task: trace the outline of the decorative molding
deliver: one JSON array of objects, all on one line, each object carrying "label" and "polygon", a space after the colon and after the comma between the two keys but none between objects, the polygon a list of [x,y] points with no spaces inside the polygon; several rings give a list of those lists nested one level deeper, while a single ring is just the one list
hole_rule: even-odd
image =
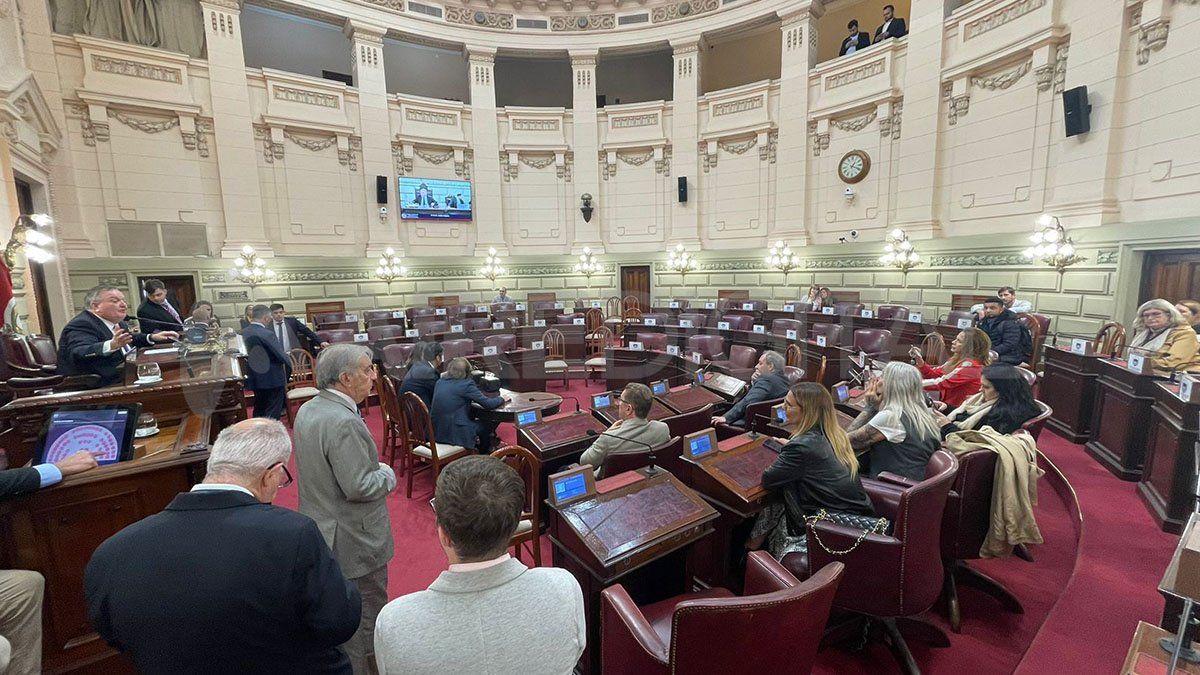
[{"label": "decorative molding", "polygon": [[208,140],[215,132],[214,124],[212,120],[204,119],[198,119],[196,122],[196,148],[200,157],[205,158],[210,156],[209,142]]},{"label": "decorative molding", "polygon": [[1159,18],[1147,24],[1140,25],[1138,30],[1137,61],[1139,65],[1146,65],[1149,61],[1151,51],[1158,51],[1164,48],[1167,42],[1169,31],[1169,21],[1165,18]]},{"label": "decorative molding", "polygon": [[182,84],[182,71],[178,69],[111,57],[97,54],[92,54],[92,66],[95,71],[177,84]]},{"label": "decorative molding", "polygon": [[312,152],[319,152],[337,144],[337,137],[333,136],[321,139],[305,138],[284,130],[283,136],[297,145]]},{"label": "decorative molding", "polygon": [[830,142],[830,132],[818,133],[818,124],[814,121],[810,121],[808,127],[808,132],[811,139],[812,150],[814,157],[820,156],[823,150],[828,149]]},{"label": "decorative molding", "polygon": [[1033,61],[1029,60],[1005,71],[988,76],[970,76],[970,85],[987,90],[1003,90],[1012,86],[1031,70]]},{"label": "decorative molding", "polygon": [[881,137],[886,138],[890,136],[893,140],[898,140],[901,136],[901,123],[903,102],[898,101],[892,104],[892,109],[890,115],[880,118],[879,125]]},{"label": "decorative molding", "polygon": [[500,151],[499,155],[501,172],[506,183],[518,177],[519,156],[517,162],[513,162],[511,156],[506,151]]},{"label": "decorative molding", "polygon": [[224,273],[206,272],[201,273],[201,283],[223,283],[229,281],[228,275]]},{"label": "decorative molding", "polygon": [[218,301],[236,301],[249,300],[249,292],[245,290],[238,291],[218,291],[217,295]]},{"label": "decorative molding", "polygon": [[613,117],[610,122],[612,128],[619,129],[654,126],[659,123],[659,113],[651,113],[647,114]]},{"label": "decorative molding", "polygon": [[655,161],[655,172],[659,175],[669,176],[671,172],[671,167],[672,151],[670,147],[663,147],[662,158]]},{"label": "decorative molding", "polygon": [[651,23],[660,23],[714,11],[720,8],[720,0],[686,0],[682,2],[673,2],[667,5],[655,7],[651,12]]},{"label": "decorative molding", "polygon": [[468,149],[463,151],[463,156],[462,160],[455,160],[454,164],[455,174],[465,180],[470,180],[471,178],[473,159],[473,151]]},{"label": "decorative molding", "polygon": [[1054,63],[1037,67],[1034,71],[1037,82],[1037,89],[1041,92],[1053,89],[1053,93],[1060,93],[1064,90],[1066,66],[1069,48],[1068,44],[1062,44],[1056,47]]},{"label": "decorative molding", "polygon": [[619,160],[630,166],[640,166],[653,159],[654,155],[653,149],[642,152],[617,152],[616,155]]},{"label": "decorative molding", "polygon": [[352,171],[357,171],[358,166],[357,161],[358,154],[361,154],[361,140],[357,138],[348,138],[348,147],[346,150],[338,149],[338,158],[341,165],[347,166]]},{"label": "decorative molding", "polygon": [[740,113],[760,108],[764,105],[764,96],[755,96],[753,97],[715,104],[712,108],[712,117],[718,117]]},{"label": "decorative molding", "polygon": [[969,110],[969,94],[964,94],[957,96],[952,96],[948,103],[948,124],[952,126],[956,125],[959,117],[966,116]]},{"label": "decorative molding", "polygon": [[560,130],[560,120],[556,119],[541,119],[519,118],[514,118],[510,120],[511,128],[515,131],[556,132]]},{"label": "decorative molding", "polygon": [[477,27],[507,30],[512,30],[514,26],[514,18],[512,14],[485,11],[469,7],[446,4],[443,9],[446,22],[473,26]]},{"label": "decorative molding", "polygon": [[392,153],[397,174],[402,176],[413,172],[413,158],[404,156],[403,151],[403,143],[396,141],[392,141]]},{"label": "decorative molding", "polygon": [[826,91],[838,88],[847,85],[884,73],[886,62],[885,58],[881,58],[848,71],[832,74],[826,77],[824,82]]},{"label": "decorative molding", "polygon": [[326,281],[373,280],[373,274],[368,271],[359,271],[337,272],[329,271],[325,272],[279,272],[275,278],[276,282]]},{"label": "decorative molding", "polygon": [[255,139],[260,140],[263,144],[263,154],[265,163],[273,163],[277,159],[283,160],[284,156],[284,146],[282,142],[277,142],[273,140],[270,129],[262,126],[255,126],[254,131]]},{"label": "decorative molding", "polygon": [[104,142],[109,141],[109,125],[105,122],[93,122],[90,116],[90,109],[88,105],[79,101],[65,101],[67,117],[79,119],[81,124],[81,134],[84,144],[90,147],[94,147],[97,141]]},{"label": "decorative molding", "polygon": [[753,136],[748,139],[738,142],[734,142],[718,141],[717,146],[722,150],[729,154],[740,155],[757,145],[757,136]]},{"label": "decorative molding", "polygon": [[394,11],[399,12],[405,11],[405,7],[404,0],[366,0],[366,2]]},{"label": "decorative molding", "polygon": [[518,162],[534,169],[539,170],[544,168],[555,162],[555,157],[553,154],[545,155],[531,155],[523,153],[518,153]]},{"label": "decorative molding", "polygon": [[830,119],[830,125],[843,131],[854,132],[860,131],[876,119],[877,114],[877,110],[872,110],[864,114],[854,117],[838,120]]},{"label": "decorative molding", "polygon": [[556,177],[570,183],[573,179],[573,153],[569,152],[565,154],[563,164],[556,164]]},{"label": "decorative molding", "polygon": [[1097,252],[1096,259],[1096,264],[1116,264],[1118,261],[1118,251],[1114,249],[1102,249]]},{"label": "decorative molding", "polygon": [[1019,253],[981,254],[960,253],[962,254],[946,254],[929,256],[929,266],[934,267],[984,267],[1029,265],[1029,260]]},{"label": "decorative molding", "polygon": [[773,165],[776,161],[777,155],[778,135],[778,131],[770,131],[767,136],[767,144],[759,146],[759,155],[760,161],[766,161]]},{"label": "decorative molding", "polygon": [[274,98],[278,100],[334,109],[338,109],[340,105],[337,95],[276,85],[272,89]]},{"label": "decorative molding", "polygon": [[857,268],[855,269],[878,267],[883,267],[879,260],[878,256],[869,256],[865,257],[821,258],[804,259],[804,268],[809,269],[834,269]]},{"label": "decorative molding", "polygon": [[150,134],[156,134],[173,128],[180,125],[180,121],[178,117],[169,118],[151,119],[136,117],[120,111],[112,111],[111,116],[131,128]]},{"label": "decorative molding", "polygon": [[440,153],[436,153],[419,149],[414,149],[414,154],[428,163],[435,165],[439,165],[444,163],[454,157],[454,151],[452,150]]},{"label": "decorative molding", "polygon": [[615,14],[595,14],[591,15],[555,15],[549,17],[550,31],[555,32],[588,31],[610,30],[616,28],[616,21]]},{"label": "decorative molding", "polygon": [[100,275],[98,281],[98,285],[105,286],[109,286],[119,288],[128,288],[128,277],[124,274],[107,274],[105,275]]},{"label": "decorative molding", "polygon": [[603,179],[607,181],[610,178],[615,176],[617,170],[617,166],[614,155],[614,161],[609,164],[609,154],[602,150],[597,154],[599,155],[600,173]]},{"label": "decorative molding", "polygon": [[1046,4],[1046,0],[1020,0],[966,24],[963,28],[963,38],[964,42],[1004,25],[1042,7]]},{"label": "decorative molding", "polygon": [[410,108],[405,108],[405,119],[409,121],[448,126],[457,126],[458,120],[458,116],[453,114],[428,111]]},{"label": "decorative molding", "polygon": [[701,142],[699,152],[701,156],[703,164],[703,173],[709,173],[710,169],[717,167],[719,156],[716,146],[712,146],[712,152],[709,152],[709,144]]}]

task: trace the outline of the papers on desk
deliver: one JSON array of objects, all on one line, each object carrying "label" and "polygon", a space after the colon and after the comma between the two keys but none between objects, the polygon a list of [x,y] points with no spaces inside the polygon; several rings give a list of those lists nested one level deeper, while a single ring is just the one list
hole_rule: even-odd
[{"label": "papers on desk", "polygon": [[145,350],[143,353],[147,355],[153,355],[160,354],[173,353],[178,351],[178,347],[172,346],[168,347],[149,349]]}]

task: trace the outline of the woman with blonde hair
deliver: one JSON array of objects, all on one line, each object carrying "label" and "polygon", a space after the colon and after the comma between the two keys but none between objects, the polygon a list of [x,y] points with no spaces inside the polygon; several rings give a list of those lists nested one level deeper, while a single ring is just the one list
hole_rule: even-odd
[{"label": "woman with blonde hair", "polygon": [[1153,299],[1142,304],[1133,323],[1134,335],[1129,344],[1130,353],[1142,353],[1147,355],[1154,369],[1165,371],[1200,371],[1200,344],[1194,331],[1176,308],[1164,299]]},{"label": "woman with blonde hair", "polygon": [[848,429],[852,447],[856,450],[868,449],[866,476],[874,478],[884,471],[915,480],[924,480],[927,461],[940,445],[940,431],[929,408],[930,403],[922,388],[922,379],[916,367],[902,362],[892,361],[886,365],[880,377],[869,382],[863,397],[865,408]]},{"label": "woman with blonde hair", "polygon": [[925,362],[919,349],[915,346],[910,350],[910,354],[924,379],[923,386],[926,391],[939,391],[939,400],[949,408],[956,407],[980,390],[981,369],[988,364],[991,341],[986,332],[978,328],[971,327],[964,330],[957,335],[950,345],[950,359],[940,366],[933,366]]},{"label": "woman with blonde hair", "polygon": [[791,435],[772,465],[763,472],[762,481],[764,488],[783,493],[784,499],[771,504],[758,516],[746,548],[761,548],[765,541],[769,553],[780,561],[787,553],[807,551],[806,519],[825,518],[854,527],[882,532],[887,526],[886,520],[875,518],[873,506],[858,476],[858,463],[846,432],[839,426],[830,393],[820,383],[802,382],[794,385],[785,397],[784,408]]}]

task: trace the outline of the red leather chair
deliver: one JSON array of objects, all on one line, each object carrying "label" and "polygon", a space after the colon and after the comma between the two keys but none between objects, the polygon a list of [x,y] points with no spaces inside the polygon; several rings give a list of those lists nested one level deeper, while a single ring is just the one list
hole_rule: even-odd
[{"label": "red leather chair", "polygon": [[688,299],[682,298],[673,298],[672,301],[677,303],[680,310],[685,310],[689,308],[690,304]]},{"label": "red leather chair", "polygon": [[750,331],[754,321],[753,316],[746,314],[727,314],[721,317],[721,321],[725,321],[729,323],[729,330],[735,330]]},{"label": "red leather chair", "polygon": [[1049,417],[1053,415],[1053,409],[1045,403],[1040,400],[1036,402],[1041,410],[1040,414],[1022,424],[1022,428],[1026,431],[1033,437],[1036,442]]},{"label": "red leather chair", "polygon": [[704,360],[709,360],[720,359],[724,357],[724,346],[725,342],[724,337],[716,335],[694,335],[687,338],[687,349],[686,356],[690,357],[693,352],[699,352]]},{"label": "red leather chair", "polygon": [[663,333],[650,333],[638,332],[636,335],[636,340],[642,342],[644,350],[665,351],[668,343],[667,335]]},{"label": "red leather chair", "polygon": [[[863,484],[878,514],[892,522],[892,535],[868,534],[855,546],[863,531],[824,520],[807,525],[809,548],[807,553],[794,553],[786,555],[782,564],[799,578],[807,578],[812,570],[821,568],[837,560],[847,566],[834,603],[835,608],[862,615],[882,623],[889,646],[905,673],[920,673],[900,629],[901,624],[918,628],[937,647],[949,646],[949,642],[939,628],[912,618],[930,608],[940,595],[944,578],[940,546],[941,523],[948,494],[958,469],[958,461],[950,452],[939,450],[933,454],[927,466],[925,479],[916,484],[885,472],[876,480],[864,479]],[[832,556],[825,548],[834,551],[854,549],[844,555]]]},{"label": "red leather chair", "polygon": [[538,301],[531,304],[531,309],[536,310],[550,310],[555,309],[555,301]]},{"label": "red leather chair", "polygon": [[411,343],[392,343],[381,348],[382,360],[385,366],[392,367],[402,367],[406,365],[411,357],[415,345]]},{"label": "red leather chair", "polygon": [[760,433],[773,434],[767,429],[772,422],[771,415],[771,408],[783,402],[786,397],[761,401],[747,405],[744,412],[742,424],[738,426],[723,423],[716,426],[717,435],[719,440],[724,440],[751,431]]},{"label": "red leather chair", "polygon": [[503,353],[517,349],[517,341],[515,335],[509,334],[494,334],[486,337],[482,340],[485,346],[496,346],[499,353]]},{"label": "red leather chair", "polygon": [[405,329],[403,326],[387,324],[368,326],[366,331],[368,335],[369,340],[373,342],[378,340],[399,337],[403,337],[405,333]]},{"label": "red leather chair", "polygon": [[410,320],[419,317],[428,317],[437,316],[436,308],[425,306],[419,307],[411,307],[406,310],[407,315]]},{"label": "red leather chair", "polygon": [[25,336],[25,342],[33,364],[44,369],[49,368],[53,371],[57,372],[57,351],[53,340],[50,336],[37,334]]},{"label": "red leather chair", "polygon": [[664,313],[643,313],[641,319],[642,324],[646,324],[648,319],[654,320],[655,325],[662,326],[667,324],[670,319],[669,315]]},{"label": "red leather chair", "polygon": [[492,321],[490,317],[473,317],[471,318],[466,318],[461,320],[461,324],[466,332],[491,329]]},{"label": "red leather chair", "polygon": [[367,328],[377,325],[384,325],[393,322],[400,322],[400,319],[393,319],[392,314],[394,310],[386,309],[375,309],[371,310],[364,310],[362,313],[364,324]]},{"label": "red leather chair", "polygon": [[1028,313],[1018,315],[1018,320],[1030,331],[1032,338],[1032,353],[1026,362],[1032,370],[1037,370],[1040,366],[1043,347],[1051,321],[1051,317],[1043,314]]},{"label": "red leather chair", "polygon": [[844,570],[842,563],[831,563],[802,583],[763,551],[754,551],[748,556],[742,597],[721,587],[690,593],[639,608],[620,583],[606,588],[601,595],[601,657],[604,675],[648,675],[674,673],[720,673],[724,675],[745,675],[765,673],[805,674],[811,671],[831,606]]},{"label": "red leather chair", "polygon": [[678,320],[681,321],[687,320],[692,322],[693,327],[697,328],[701,328],[706,326],[708,315],[700,313],[689,313],[683,312],[678,315]]},{"label": "red leather chair", "polygon": [[355,331],[352,329],[334,329],[330,330],[319,330],[315,332],[321,342],[327,342],[331,344],[342,343],[353,343]]},{"label": "red leather chair", "polygon": [[[649,465],[650,449],[625,452],[617,452],[611,453],[605,458],[602,470],[602,476],[609,477],[629,471],[640,469]],[[673,470],[669,465],[677,462],[671,462],[672,446],[679,446],[673,452],[676,459],[682,448],[681,437],[673,437],[667,441],[654,448],[656,466]]]},{"label": "red leather chair", "polygon": [[418,335],[423,338],[431,334],[438,333],[444,333],[448,331],[449,327],[447,321],[437,320],[419,320],[414,325],[419,331]]},{"label": "red leather chair", "polygon": [[341,323],[347,321],[345,312],[336,312],[332,313],[326,313],[315,315],[313,319],[314,324],[317,326],[334,323]]},{"label": "red leather chair", "polygon": [[805,333],[804,330],[805,322],[795,319],[774,319],[771,324],[770,332],[775,335],[786,336],[788,330],[792,330],[796,331],[797,338],[802,339]]},{"label": "red leather chair", "polygon": [[713,416],[713,404],[710,403],[695,410],[664,418],[661,421],[667,424],[670,435],[674,437],[682,437],[710,427],[710,423]]},{"label": "red leather chair", "polygon": [[895,340],[893,334],[890,330],[865,328],[854,331],[852,344],[855,350],[865,351],[871,358],[882,360],[890,359]]},{"label": "red leather chair", "polygon": [[953,326],[957,326],[959,321],[963,319],[967,319],[971,321],[973,326],[977,316],[969,311],[963,310],[950,310],[942,322],[943,325]]},{"label": "red leather chair", "polygon": [[442,342],[443,350],[443,360],[447,362],[453,358],[461,356],[467,356],[475,353],[474,340],[467,338],[459,339],[445,340]]},{"label": "red leather chair", "polygon": [[572,313],[570,314],[561,314],[554,317],[554,323],[560,325],[569,325],[573,324],[575,319],[584,319],[585,315],[582,313]]},{"label": "red leather chair", "polygon": [[790,384],[794,385],[805,380],[806,370],[793,366],[785,366],[785,375],[789,381]]},{"label": "red leather chair", "polygon": [[891,320],[897,319],[907,321],[910,314],[910,310],[908,306],[894,305],[881,305],[877,307],[875,314],[878,319]]},{"label": "red leather chair", "polygon": [[57,370],[54,366],[38,364],[24,336],[13,333],[5,333],[0,339],[3,343],[3,347],[5,358],[8,368],[12,370],[14,375],[20,377],[40,377],[48,375],[54,375]]},{"label": "red leather chair", "polygon": [[825,337],[828,346],[842,346],[844,331],[842,325],[838,324],[822,323],[815,323],[810,326],[810,339],[815,340],[817,336],[822,335]]},{"label": "red leather chair", "polygon": [[845,316],[859,316],[865,307],[862,303],[852,302],[835,302],[833,306],[835,314]]},{"label": "red leather chair", "polygon": [[489,307],[490,311],[494,314],[498,312],[509,311],[515,311],[516,303],[508,302],[504,302],[500,303],[492,303]]},{"label": "red leather chair", "polygon": [[737,378],[747,382],[751,379],[754,369],[759,357],[758,351],[749,346],[736,344],[730,346],[730,353],[728,359],[713,360],[711,364],[714,370]]}]

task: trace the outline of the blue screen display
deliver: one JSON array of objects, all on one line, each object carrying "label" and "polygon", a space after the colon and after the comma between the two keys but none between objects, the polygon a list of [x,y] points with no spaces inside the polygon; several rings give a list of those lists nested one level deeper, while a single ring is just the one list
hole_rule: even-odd
[{"label": "blue screen display", "polygon": [[696,374],[696,384],[704,384],[706,377],[706,375],[704,371],[698,371]]},{"label": "blue screen display", "polygon": [[611,405],[611,397],[608,395],[598,395],[593,397],[593,408],[605,407]]},{"label": "blue screen display", "polygon": [[660,381],[652,384],[652,391],[655,395],[659,395],[667,393],[667,387],[666,382]]},{"label": "blue screen display", "polygon": [[705,435],[690,440],[690,451],[693,457],[705,455],[713,450],[710,435]]},{"label": "blue screen display", "polygon": [[836,388],[836,395],[839,402],[846,402],[848,399],[848,389],[847,385],[841,385]]},{"label": "blue screen display", "polygon": [[586,490],[586,481],[585,477],[581,472],[555,480],[553,487],[556,501],[561,502],[584,494]]},{"label": "blue screen display", "polygon": [[785,424],[787,420],[786,411],[783,407],[775,408],[776,412],[776,417],[777,421]]},{"label": "blue screen display", "polygon": [[398,179],[398,199],[402,219],[463,220],[472,220],[472,200],[471,183],[467,181],[437,179],[403,176]]},{"label": "blue screen display", "polygon": [[523,426],[534,423],[536,420],[536,411],[525,411],[517,414],[517,422],[519,426]]}]

